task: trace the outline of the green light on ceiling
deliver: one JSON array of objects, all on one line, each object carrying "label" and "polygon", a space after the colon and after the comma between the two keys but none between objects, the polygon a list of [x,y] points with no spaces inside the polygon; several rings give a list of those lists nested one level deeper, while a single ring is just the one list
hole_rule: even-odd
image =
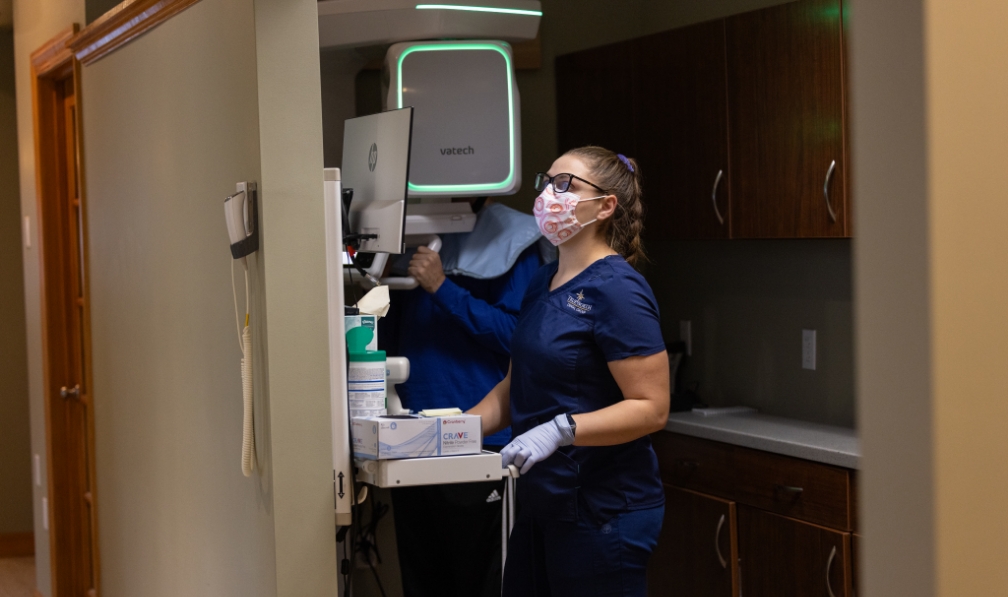
[{"label": "green light on ceiling", "polygon": [[[484,51],[496,51],[504,57],[507,71],[508,95],[509,134],[509,147],[510,153],[509,172],[506,178],[502,181],[495,183],[455,185],[418,185],[408,181],[409,190],[418,192],[441,193],[502,190],[511,185],[515,175],[515,155],[514,122],[511,57],[504,49],[497,45],[484,43],[448,43],[443,44],[424,46],[415,46],[408,49],[400,55],[397,66],[398,87],[397,92],[397,108],[403,108],[402,64],[405,58],[411,53],[425,51],[477,50]],[[438,5],[417,5],[422,6],[440,6]]]},{"label": "green light on ceiling", "polygon": [[480,6],[470,6],[439,4],[419,4],[414,7],[419,10],[429,9],[440,10],[452,10],[474,12],[479,12],[533,16],[542,17],[542,11],[505,8]]}]

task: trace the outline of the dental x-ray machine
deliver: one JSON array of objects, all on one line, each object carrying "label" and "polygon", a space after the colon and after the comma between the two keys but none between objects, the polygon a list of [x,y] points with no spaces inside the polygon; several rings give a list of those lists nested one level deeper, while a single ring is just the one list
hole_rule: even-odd
[{"label": "dental x-ray machine", "polygon": [[[323,0],[318,3],[320,44],[323,49],[390,45],[383,64],[388,86],[382,114],[346,120],[342,169],[328,168],[324,172],[334,492],[336,524],[344,528],[353,522],[353,506],[360,501],[354,482],[385,488],[480,481],[517,477],[517,469],[502,469],[501,455],[490,452],[472,455],[389,460],[358,460],[352,455],[348,403],[344,284],[358,283],[408,289],[418,285],[411,278],[381,278],[390,254],[402,254],[408,246],[424,245],[439,251],[441,234],[472,231],[476,218],[468,203],[452,203],[451,198],[508,195],[517,192],[521,183],[520,99],[514,75],[514,58],[509,41],[532,40],[537,34],[542,9],[539,0],[503,0],[486,7],[450,1],[438,5],[399,0]],[[513,482],[509,482],[504,501],[503,554],[513,519]],[[403,382],[408,375],[408,363],[390,363],[388,383]]]}]

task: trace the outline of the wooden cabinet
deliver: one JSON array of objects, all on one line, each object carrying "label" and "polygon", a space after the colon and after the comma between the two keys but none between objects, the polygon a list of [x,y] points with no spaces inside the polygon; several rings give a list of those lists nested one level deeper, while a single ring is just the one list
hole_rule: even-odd
[{"label": "wooden cabinet", "polygon": [[724,20],[718,20],[644,37],[634,43],[635,67],[634,111],[636,116],[636,155],[645,178],[645,200],[648,208],[644,234],[651,238],[728,238],[731,224],[731,176],[728,160],[728,135]]},{"label": "wooden cabinet", "polygon": [[852,584],[850,553],[850,534],[786,518],[754,508],[740,505],[738,509],[739,529],[739,563],[742,594],[746,597],[850,597]]},{"label": "wooden cabinet", "polygon": [[738,597],[738,552],[735,503],[666,485],[666,505],[664,522],[657,547],[652,557],[653,564],[648,571],[649,597],[677,596],[690,597]]},{"label": "wooden cabinet", "polygon": [[842,530],[850,530],[849,501],[849,471],[841,468],[718,442],[669,433],[660,433],[652,437],[664,481],[675,486],[744,503],[786,516]]},{"label": "wooden cabinet", "polygon": [[853,470],[679,434],[660,432],[651,437],[666,490],[666,515],[659,542],[649,565],[649,595],[759,597],[853,597],[858,536],[851,534],[856,512],[852,496]]},{"label": "wooden cabinet", "polygon": [[559,150],[595,143],[640,159],[648,213],[644,234],[653,238],[782,238],[850,236],[843,16],[841,0],[801,0],[723,19],[558,57],[555,61]]},{"label": "wooden cabinet", "polygon": [[573,148],[588,145],[599,145],[630,156],[637,155],[634,131],[633,89],[635,80],[632,43],[617,43],[557,57],[555,65],[558,140],[561,153]]},{"label": "wooden cabinet", "polygon": [[726,24],[730,142],[733,183],[733,236],[741,238],[845,236],[847,219],[844,102],[843,45],[840,0],[803,0],[727,18]]}]

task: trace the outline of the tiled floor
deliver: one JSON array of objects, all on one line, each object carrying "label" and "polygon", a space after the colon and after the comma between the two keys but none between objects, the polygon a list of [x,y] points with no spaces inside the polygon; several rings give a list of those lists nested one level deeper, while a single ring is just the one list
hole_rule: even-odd
[{"label": "tiled floor", "polygon": [[0,597],[32,597],[35,589],[35,568],[34,557],[23,557],[21,558],[0,558]]}]

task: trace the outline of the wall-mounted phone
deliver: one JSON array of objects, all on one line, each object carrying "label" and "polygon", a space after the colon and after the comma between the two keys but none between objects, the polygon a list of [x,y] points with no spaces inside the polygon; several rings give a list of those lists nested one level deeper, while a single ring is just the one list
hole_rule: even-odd
[{"label": "wall-mounted phone", "polygon": [[236,193],[227,197],[224,202],[226,222],[229,236],[231,254],[234,260],[240,260],[243,266],[245,276],[246,308],[244,328],[239,317],[232,266],[231,276],[239,343],[242,351],[241,370],[244,413],[243,424],[242,469],[244,476],[251,476],[254,464],[254,424],[253,417],[252,348],[252,339],[249,323],[249,282],[247,256],[259,250],[259,227],[256,182],[241,182],[236,184]]},{"label": "wall-mounted phone", "polygon": [[252,182],[242,182],[237,184],[237,192],[225,199],[225,214],[231,246],[232,255],[234,259],[241,259],[259,249],[259,236],[257,194],[256,183]]}]

